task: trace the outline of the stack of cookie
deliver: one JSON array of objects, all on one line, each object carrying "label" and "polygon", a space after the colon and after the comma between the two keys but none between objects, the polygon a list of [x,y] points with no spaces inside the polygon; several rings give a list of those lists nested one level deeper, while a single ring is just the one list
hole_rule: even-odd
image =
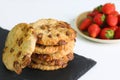
[{"label": "stack of cookie", "polygon": [[54,70],[62,68],[65,68],[67,66],[68,62],[72,60],[74,57],[73,50],[75,43],[76,32],[72,29],[70,25],[65,22],[56,20],[54,19],[43,19],[39,20],[31,24],[31,25],[35,30],[37,37],[37,41],[35,49],[31,57],[31,61],[32,60],[29,66],[29,67],[37,69],[46,70]]},{"label": "stack of cookie", "polygon": [[76,33],[70,26],[70,25],[65,22],[52,19],[42,19],[30,24],[24,23],[17,24],[9,33],[6,40],[5,45],[2,56],[2,59],[5,66],[8,70],[14,71],[18,74],[19,74],[23,71],[21,70],[27,66],[28,66],[31,68],[33,68],[43,70],[54,70],[62,68],[64,68],[67,66],[68,62],[74,58],[73,51],[74,46],[75,42]]}]

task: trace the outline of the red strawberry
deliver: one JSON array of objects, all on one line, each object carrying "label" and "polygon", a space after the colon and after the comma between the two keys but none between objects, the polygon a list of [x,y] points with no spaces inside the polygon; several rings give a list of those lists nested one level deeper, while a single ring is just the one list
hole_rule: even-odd
[{"label": "red strawberry", "polygon": [[116,11],[114,11],[110,14],[113,15],[118,16],[120,14]]},{"label": "red strawberry", "polygon": [[120,26],[120,15],[118,15],[118,23]]},{"label": "red strawberry", "polygon": [[95,16],[93,19],[94,22],[100,26],[101,25],[102,25],[105,20],[105,15],[100,13],[96,15]]},{"label": "red strawberry", "polygon": [[81,23],[79,27],[80,30],[86,30],[88,27],[92,22],[93,21],[89,18],[85,18],[87,19],[84,19]]},{"label": "red strawberry", "polygon": [[117,31],[118,26],[112,26],[108,27],[115,31],[116,29]]},{"label": "red strawberry", "polygon": [[93,17],[99,13],[99,11],[95,9],[96,10],[94,10],[87,15],[88,17],[90,17],[88,16]]},{"label": "red strawberry", "polygon": [[118,17],[114,15],[108,15],[107,18],[107,24],[111,26],[116,26],[118,22]]},{"label": "red strawberry", "polygon": [[114,31],[119,27],[117,26],[111,26],[107,25],[103,27],[105,28],[109,28],[113,30]]},{"label": "red strawberry", "polygon": [[108,28],[103,28],[100,33],[100,38],[103,39],[112,39],[114,36],[114,31],[112,29]]},{"label": "red strawberry", "polygon": [[114,38],[116,39],[120,39],[120,28],[119,26],[115,32],[115,34]]},{"label": "red strawberry", "polygon": [[90,36],[94,38],[97,37],[101,29],[100,28],[97,24],[91,24],[88,28],[88,32]]},{"label": "red strawberry", "polygon": [[111,3],[107,3],[105,4],[104,4],[102,8],[102,12],[106,14],[110,14],[115,11],[115,5]]}]

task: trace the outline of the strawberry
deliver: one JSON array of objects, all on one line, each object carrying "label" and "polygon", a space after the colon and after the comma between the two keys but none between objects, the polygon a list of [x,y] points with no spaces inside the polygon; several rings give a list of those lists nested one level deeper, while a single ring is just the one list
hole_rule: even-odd
[{"label": "strawberry", "polygon": [[119,15],[118,11],[114,11],[110,14],[113,15],[118,16]]},{"label": "strawberry", "polygon": [[85,18],[87,19],[84,19],[81,23],[79,27],[80,30],[86,30],[88,27],[92,22],[93,21],[89,18]]},{"label": "strawberry", "polygon": [[120,25],[120,15],[118,15],[118,25]]},{"label": "strawberry", "polygon": [[108,15],[107,18],[107,24],[111,26],[116,26],[118,22],[118,17],[114,15]]},{"label": "strawberry", "polygon": [[95,16],[93,19],[94,22],[100,26],[101,25],[102,25],[105,20],[105,15],[100,13],[96,15]]},{"label": "strawberry", "polygon": [[94,38],[97,37],[101,29],[100,28],[97,24],[91,24],[88,28],[88,32],[90,36]]},{"label": "strawberry", "polygon": [[109,28],[103,28],[100,33],[100,38],[103,39],[112,39],[114,36],[114,30],[113,30]]},{"label": "strawberry", "polygon": [[110,14],[115,11],[115,5],[111,3],[107,3],[105,4],[104,4],[102,8],[102,12],[105,14]]},{"label": "strawberry", "polygon": [[110,26],[108,27],[115,31],[116,29],[117,31],[118,26]]},{"label": "strawberry", "polygon": [[115,32],[115,34],[114,38],[116,39],[120,39],[120,28],[119,26]]},{"label": "strawberry", "polygon": [[111,26],[107,25],[103,28],[109,28],[113,30],[114,31],[119,27],[117,26]]},{"label": "strawberry", "polygon": [[95,9],[96,10],[94,10],[87,15],[88,17],[90,17],[88,16],[93,17],[99,13],[99,11]]}]

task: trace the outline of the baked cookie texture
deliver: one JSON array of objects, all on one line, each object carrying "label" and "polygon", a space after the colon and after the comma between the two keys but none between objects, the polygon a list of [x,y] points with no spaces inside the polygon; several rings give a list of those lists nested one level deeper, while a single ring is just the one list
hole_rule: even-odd
[{"label": "baked cookie texture", "polygon": [[69,62],[67,61],[71,61],[74,57],[74,54],[72,53],[70,53],[58,59],[56,59],[46,60],[46,58],[38,56],[38,54],[33,54],[31,57],[32,61],[37,64],[49,65],[52,66],[50,65],[54,66],[53,65],[59,66],[64,64]]},{"label": "baked cookie texture", "polygon": [[22,69],[23,68],[30,64],[31,60],[31,56],[33,51],[34,51],[36,43],[37,38],[35,36],[33,26],[32,28],[29,24],[23,23],[19,23],[21,24],[17,24],[9,33],[6,40],[5,47],[3,51],[3,55],[2,58],[4,65],[5,63],[6,68],[12,71],[14,71],[19,74],[21,73]]},{"label": "baked cookie texture", "polygon": [[37,21],[29,24],[25,23],[21,23],[16,25],[9,33],[6,40],[5,46],[2,57],[3,62],[7,69],[15,72],[18,74],[20,74],[21,73],[23,68],[27,67],[32,68],[43,70],[55,70],[59,69],[64,68],[69,64],[67,63],[74,59],[74,53],[73,55],[74,50],[76,34],[76,32],[74,29],[73,30],[69,24],[63,21],[59,21],[55,19],[41,19]]},{"label": "baked cookie texture", "polygon": [[31,68],[43,70],[51,71],[52,70],[56,70],[67,67],[68,64],[67,63],[60,66],[48,66],[50,65],[37,64],[33,62],[31,62],[29,66],[29,68]]},{"label": "baked cookie texture", "polygon": [[34,28],[36,33],[37,33],[38,37],[37,43],[39,44],[46,45],[64,45],[68,43],[70,41],[75,39],[76,35],[76,33],[71,27],[68,23],[61,21],[60,21],[53,19],[41,19],[31,24]]},{"label": "baked cookie texture", "polygon": [[65,45],[60,45],[62,46],[57,45],[45,46],[47,45],[36,44],[36,46],[34,52],[34,53],[41,54],[53,54],[54,52],[54,54],[62,52],[62,53],[67,52],[70,50],[70,51],[74,51],[73,50],[75,43],[75,41],[73,40],[71,41]]}]

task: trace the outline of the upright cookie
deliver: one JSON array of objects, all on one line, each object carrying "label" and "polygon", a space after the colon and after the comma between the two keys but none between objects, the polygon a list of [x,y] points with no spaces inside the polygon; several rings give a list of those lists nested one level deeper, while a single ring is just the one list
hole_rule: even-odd
[{"label": "upright cookie", "polygon": [[38,38],[37,42],[38,44],[47,45],[64,45],[68,43],[70,41],[75,39],[76,35],[76,33],[71,27],[68,23],[62,21],[58,21],[54,19],[41,19],[31,24],[34,28],[36,33],[37,33]]},{"label": "upright cookie", "polygon": [[18,74],[20,74],[21,73],[23,68],[30,64],[31,60],[31,58],[30,58],[35,48],[35,46],[37,39],[35,35],[35,33],[33,27],[32,27],[29,25],[25,23],[19,23],[21,24],[17,24],[9,33],[6,40],[5,46],[2,57],[3,63],[5,64],[6,68],[12,71],[14,71]]}]

